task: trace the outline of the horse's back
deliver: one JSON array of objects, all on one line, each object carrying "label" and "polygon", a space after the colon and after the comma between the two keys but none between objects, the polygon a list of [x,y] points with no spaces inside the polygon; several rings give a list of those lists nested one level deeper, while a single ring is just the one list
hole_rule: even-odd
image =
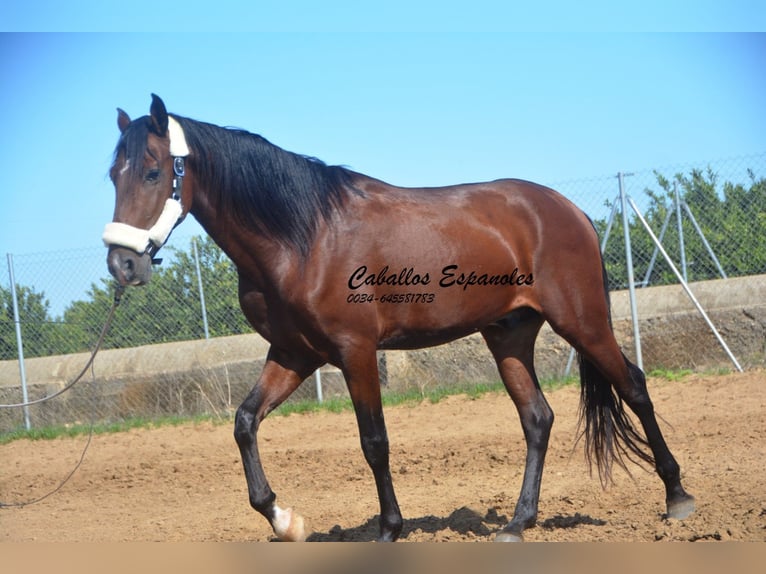
[{"label": "horse's back", "polygon": [[585,214],[567,198],[553,189],[530,181],[511,178],[438,187],[409,188],[392,186],[380,181],[363,179],[361,186],[363,193],[345,220],[354,230],[369,231],[388,240],[374,243],[374,247],[395,254],[409,251],[407,244],[414,242],[416,249],[431,248],[438,244],[466,258],[482,259],[483,253],[531,265],[536,257],[555,258],[558,251],[571,252],[574,247],[592,257],[594,248],[598,251],[598,241],[591,222]]},{"label": "horse's back", "polygon": [[436,210],[445,211],[452,209],[464,210],[465,220],[477,214],[491,212],[497,214],[499,209],[503,215],[508,216],[507,211],[515,211],[520,216],[530,218],[535,215],[552,218],[571,218],[570,225],[576,220],[582,223],[587,221],[587,217],[568,199],[559,192],[549,187],[523,179],[506,178],[483,182],[467,183],[435,187],[402,187],[391,185],[381,181],[359,175],[357,186],[363,192],[358,195],[370,202],[381,202],[392,206],[401,205],[421,214],[432,213]]},{"label": "horse's back", "polygon": [[[570,264],[577,268],[590,267],[585,273],[591,279],[599,268],[596,236],[586,216],[562,195],[547,187],[522,180],[506,179],[434,188],[399,188],[371,179],[358,183],[361,192],[317,252],[318,271],[316,284],[324,283],[315,293],[318,300],[339,302],[327,307],[335,317],[331,323],[370,332],[384,348],[411,348],[438,344],[467,335],[523,306],[543,312],[546,300],[552,300],[571,278],[565,267]],[[333,268],[333,278],[328,282],[327,268]]]}]

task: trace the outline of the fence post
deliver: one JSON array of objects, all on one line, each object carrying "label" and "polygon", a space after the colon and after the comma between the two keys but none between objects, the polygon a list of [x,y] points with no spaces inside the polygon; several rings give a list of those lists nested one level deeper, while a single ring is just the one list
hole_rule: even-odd
[{"label": "fence post", "polygon": [[617,175],[620,195],[626,255],[626,260],[627,272],[629,295],[634,336],[636,363],[639,368],[643,369],[639,323],[636,301],[635,284],[629,224],[627,199],[624,187],[624,177],[634,174],[625,174],[619,171]]},{"label": "fence post", "polygon": [[[680,259],[682,271],[683,280],[688,282],[687,266],[683,230],[681,211],[681,200],[678,188],[678,183],[674,181],[674,191],[675,207],[679,240]],[[660,237],[660,243],[662,243],[662,237]]]},{"label": "fence post", "polygon": [[317,400],[319,403],[323,403],[323,397],[322,378],[320,369],[318,368],[315,372],[315,385]]},{"label": "fence post", "polygon": [[[24,359],[23,348],[23,342],[17,293],[13,264],[13,255],[8,252],[7,257],[11,293],[16,336],[22,394],[23,403],[28,403],[28,394]],[[23,407],[25,427],[27,431],[31,429],[31,424],[28,405]]]},{"label": "fence post", "polygon": [[192,244],[194,257],[199,290],[204,334],[206,340],[209,340],[209,333],[205,299],[198,252],[196,238],[192,238]]}]

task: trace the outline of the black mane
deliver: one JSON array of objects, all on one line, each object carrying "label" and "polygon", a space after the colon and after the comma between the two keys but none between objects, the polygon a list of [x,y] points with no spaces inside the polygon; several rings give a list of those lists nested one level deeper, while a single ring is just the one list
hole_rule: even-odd
[{"label": "black mane", "polygon": [[[312,245],[319,218],[329,219],[337,208],[341,206],[349,189],[353,191],[353,172],[339,166],[329,166],[317,159],[285,151],[260,136],[243,130],[222,127],[173,115],[182,127],[191,153],[188,162],[200,184],[215,193],[219,194],[219,205],[244,225],[255,229],[306,255]],[[149,117],[144,117],[132,122],[121,138],[114,157],[123,151],[127,160],[131,159],[130,170],[140,170],[150,127]]]}]

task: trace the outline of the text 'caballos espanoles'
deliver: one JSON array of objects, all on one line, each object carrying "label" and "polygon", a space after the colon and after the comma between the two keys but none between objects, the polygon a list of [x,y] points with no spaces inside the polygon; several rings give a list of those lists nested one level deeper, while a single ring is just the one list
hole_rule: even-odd
[{"label": "text 'caballos espanoles'", "polygon": [[[443,267],[438,279],[438,286],[442,288],[461,287],[464,291],[473,286],[485,287],[498,286],[530,286],[534,284],[534,278],[532,273],[521,273],[517,267],[507,273],[491,273],[460,269],[458,265],[452,264]],[[414,286],[429,286],[433,280],[428,272],[419,272],[413,267],[403,267],[398,271],[392,271],[387,264],[377,271],[370,271],[366,265],[361,265],[349,276],[348,287],[353,290],[368,286],[409,287]]]}]

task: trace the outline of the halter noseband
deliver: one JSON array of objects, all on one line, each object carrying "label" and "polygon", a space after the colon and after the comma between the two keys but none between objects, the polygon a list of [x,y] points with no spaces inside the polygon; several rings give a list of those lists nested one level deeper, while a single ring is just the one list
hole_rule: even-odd
[{"label": "halter noseband", "polygon": [[102,237],[106,246],[117,246],[126,247],[135,251],[140,254],[148,253],[152,258],[167,241],[172,231],[181,221],[183,217],[182,195],[183,179],[185,175],[185,157],[189,155],[189,151],[183,131],[179,123],[172,117],[168,115],[168,134],[170,141],[170,153],[173,160],[173,168],[174,176],[171,197],[167,199],[159,218],[151,228],[147,229],[138,228],[124,223],[112,222],[106,224]]}]

